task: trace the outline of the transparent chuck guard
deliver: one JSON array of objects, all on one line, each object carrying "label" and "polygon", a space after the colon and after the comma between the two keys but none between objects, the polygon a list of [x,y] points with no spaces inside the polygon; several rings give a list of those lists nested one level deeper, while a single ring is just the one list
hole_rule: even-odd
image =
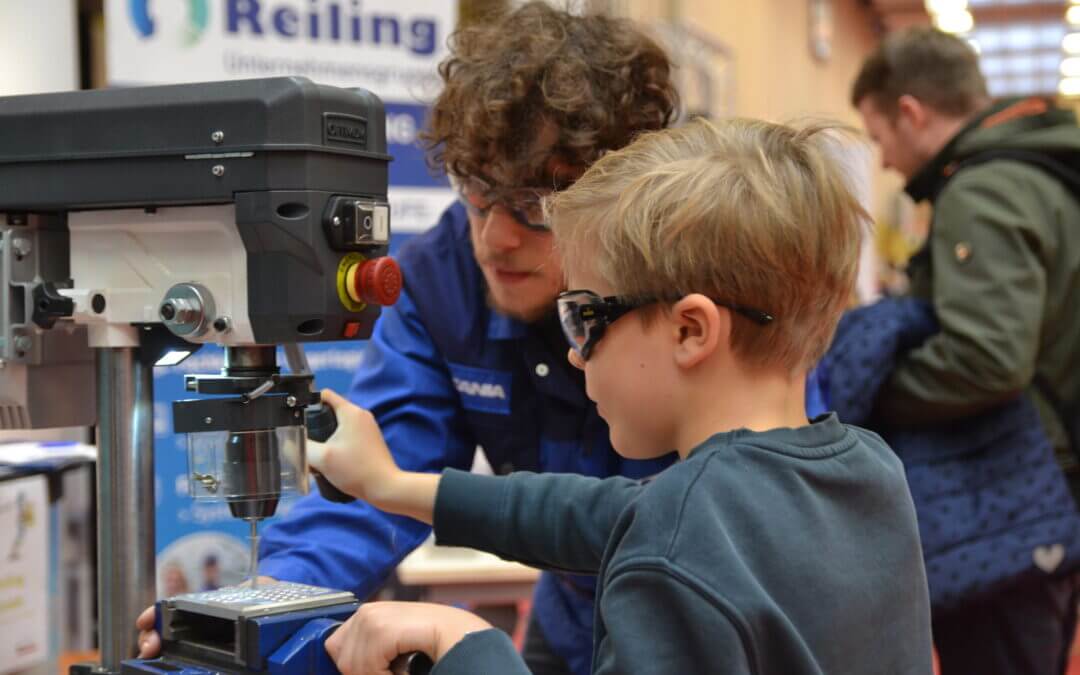
[{"label": "transparent chuck guard", "polygon": [[258,521],[274,515],[279,501],[284,497],[307,494],[309,487],[309,474],[306,458],[305,407],[318,399],[311,389],[312,376],[308,373],[281,374],[277,368],[275,347],[227,347],[222,375],[188,375],[186,381],[187,390],[207,394],[231,394],[226,396],[178,401],[174,402],[174,427],[177,433],[187,433],[189,494],[196,500],[226,503],[234,517],[248,521],[250,525],[251,560],[249,574],[252,587],[257,586]]},{"label": "transparent chuck guard", "polygon": [[273,515],[281,498],[308,493],[308,472],[305,449],[305,428],[301,426],[285,426],[273,429],[235,432],[223,431],[188,433],[187,438],[189,475],[188,479],[189,495],[196,500],[227,503],[233,516],[250,522],[251,555],[250,578],[252,586],[257,585],[258,521]]}]

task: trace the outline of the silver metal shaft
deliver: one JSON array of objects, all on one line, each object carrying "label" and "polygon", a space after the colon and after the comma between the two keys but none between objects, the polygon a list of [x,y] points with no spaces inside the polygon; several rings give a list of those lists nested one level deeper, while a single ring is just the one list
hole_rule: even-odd
[{"label": "silver metal shaft", "polygon": [[287,364],[290,370],[294,374],[312,374],[302,343],[285,343],[283,346]]},{"label": "silver metal shaft", "polygon": [[258,587],[258,545],[259,541],[258,528],[258,520],[253,518],[249,520],[250,526],[250,563],[249,570],[250,586],[253,590]]},{"label": "silver metal shaft", "polygon": [[155,545],[153,449],[153,389],[152,368],[140,363],[136,348],[104,348],[97,351],[98,413],[98,463],[97,468],[99,636],[102,670],[107,673],[120,673],[120,661],[135,656],[137,633],[134,623],[139,613],[153,603],[155,595]]}]

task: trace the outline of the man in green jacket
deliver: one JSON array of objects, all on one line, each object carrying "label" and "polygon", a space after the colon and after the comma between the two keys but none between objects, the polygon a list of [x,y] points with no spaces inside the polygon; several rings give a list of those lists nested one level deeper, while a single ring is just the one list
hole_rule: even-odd
[{"label": "man in green jacket", "polygon": [[[1080,484],[1080,466],[1070,450],[1062,412],[1080,398],[1080,204],[1064,182],[1029,161],[1000,157],[987,160],[986,151],[1024,151],[1039,154],[1080,152],[1080,133],[1074,115],[1037,99],[991,103],[976,55],[964,40],[932,29],[917,28],[890,35],[864,63],[852,89],[852,99],[872,139],[880,146],[883,165],[904,175],[911,198],[933,202],[933,217],[927,244],[910,262],[911,294],[932,302],[942,330],[899,360],[876,403],[876,417],[899,427],[946,423],[988,410],[1025,392],[1032,396],[1075,495]],[[1063,674],[1076,626],[1080,576],[1057,573],[957,608],[933,613],[933,629],[944,675],[975,673]],[[978,155],[980,159],[959,170],[961,163]]]}]

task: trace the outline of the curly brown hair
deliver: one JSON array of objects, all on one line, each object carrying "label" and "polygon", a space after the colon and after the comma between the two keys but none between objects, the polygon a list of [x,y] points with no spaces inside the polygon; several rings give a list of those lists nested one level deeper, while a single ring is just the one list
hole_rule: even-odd
[{"label": "curly brown hair", "polygon": [[[486,21],[460,28],[449,37],[450,55],[440,64],[439,71],[445,86],[433,105],[427,129],[420,135],[432,167],[455,176],[481,178],[493,186],[563,188],[568,177],[552,176],[545,165],[551,157],[583,170],[607,151],[627,145],[638,132],[666,127],[679,101],[670,76],[671,65],[665,52],[628,20],[601,15],[576,16],[536,0]],[[536,151],[537,136],[551,134],[555,143]]]}]

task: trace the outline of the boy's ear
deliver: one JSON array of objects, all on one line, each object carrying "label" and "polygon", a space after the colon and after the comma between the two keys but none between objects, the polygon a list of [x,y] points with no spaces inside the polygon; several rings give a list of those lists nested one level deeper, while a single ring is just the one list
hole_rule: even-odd
[{"label": "boy's ear", "polygon": [[730,343],[729,339],[731,327],[729,313],[720,311],[715,303],[704,295],[695,293],[685,296],[672,306],[670,316],[675,334],[675,350],[674,354],[677,365],[683,368],[692,368],[712,355],[719,348]]}]

